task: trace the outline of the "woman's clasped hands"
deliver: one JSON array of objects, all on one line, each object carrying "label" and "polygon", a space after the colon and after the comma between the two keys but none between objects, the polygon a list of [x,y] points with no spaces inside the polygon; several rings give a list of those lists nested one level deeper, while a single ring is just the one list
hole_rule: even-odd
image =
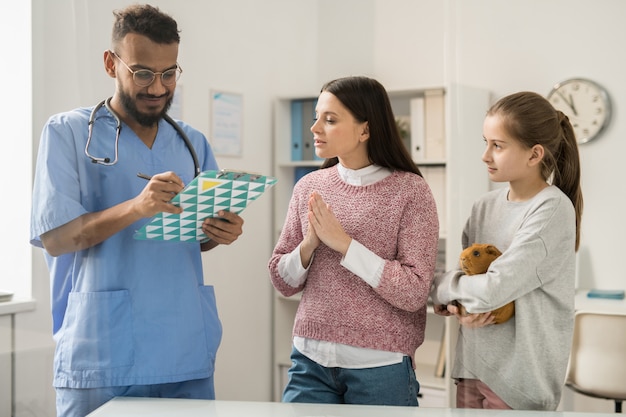
[{"label": "woman's clasped hands", "polygon": [[308,265],[316,248],[322,243],[345,256],[352,240],[352,238],[346,233],[329,205],[325,203],[319,192],[312,192],[308,202],[308,225],[307,232],[301,244],[301,255],[303,267]]}]

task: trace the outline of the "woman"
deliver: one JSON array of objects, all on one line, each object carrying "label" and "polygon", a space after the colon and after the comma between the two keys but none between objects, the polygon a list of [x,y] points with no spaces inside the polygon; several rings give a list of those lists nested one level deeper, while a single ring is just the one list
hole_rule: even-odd
[{"label": "woman", "polygon": [[375,80],[364,77],[346,77],[324,84],[317,102],[315,122],[311,128],[317,157],[326,158],[322,168],[303,177],[294,188],[286,220],[269,264],[272,283],[281,294],[289,296],[302,291],[293,331],[292,365],[283,397],[284,402],[341,403],[416,406],[419,386],[413,370],[415,349],[423,343],[428,295],[434,272],[438,238],[438,221],[435,203],[430,190],[401,141],[387,93],[382,85]]}]

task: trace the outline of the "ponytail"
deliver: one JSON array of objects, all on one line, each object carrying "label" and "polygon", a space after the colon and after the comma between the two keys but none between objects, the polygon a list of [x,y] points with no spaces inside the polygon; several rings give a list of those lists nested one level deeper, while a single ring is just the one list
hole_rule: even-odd
[{"label": "ponytail", "polygon": [[583,207],[583,198],[580,183],[581,173],[579,151],[574,131],[568,118],[565,114],[558,110],[556,110],[561,131],[561,137],[559,149],[554,156],[555,162],[553,178],[553,184],[563,191],[572,202],[575,209],[576,217],[576,250],[578,250],[580,242],[580,229]]}]

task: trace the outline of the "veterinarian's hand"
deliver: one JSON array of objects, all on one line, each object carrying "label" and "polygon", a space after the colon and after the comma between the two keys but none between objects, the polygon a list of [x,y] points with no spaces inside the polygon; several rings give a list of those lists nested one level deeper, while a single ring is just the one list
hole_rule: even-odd
[{"label": "veterinarian's hand", "polygon": [[244,220],[239,215],[231,212],[220,210],[217,217],[205,219],[202,225],[202,229],[206,236],[210,238],[213,242],[224,245],[229,245],[238,239],[238,237],[244,232],[242,231]]},{"label": "veterinarian's hand", "polygon": [[462,315],[458,307],[454,305],[448,305],[447,309],[450,314],[454,314],[457,318],[462,326],[469,328],[480,328],[494,323],[495,317],[491,312],[485,313],[481,313],[471,314]]},{"label": "veterinarian's hand", "polygon": [[446,305],[441,305],[435,304],[434,306],[433,304],[434,311],[437,315],[446,316],[450,316],[453,314],[449,312]]}]

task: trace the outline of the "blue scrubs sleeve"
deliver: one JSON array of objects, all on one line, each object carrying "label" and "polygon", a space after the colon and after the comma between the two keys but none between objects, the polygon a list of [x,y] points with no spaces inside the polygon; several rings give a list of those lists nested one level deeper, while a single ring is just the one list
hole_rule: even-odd
[{"label": "blue scrubs sleeve", "polygon": [[88,212],[80,203],[80,185],[77,159],[76,142],[66,139],[74,136],[78,128],[77,123],[68,121],[63,122],[64,116],[53,116],[43,129],[37,160],[37,169],[35,175],[33,191],[33,202],[31,218],[30,243],[36,246],[42,247],[40,239],[41,234],[63,225]]}]

